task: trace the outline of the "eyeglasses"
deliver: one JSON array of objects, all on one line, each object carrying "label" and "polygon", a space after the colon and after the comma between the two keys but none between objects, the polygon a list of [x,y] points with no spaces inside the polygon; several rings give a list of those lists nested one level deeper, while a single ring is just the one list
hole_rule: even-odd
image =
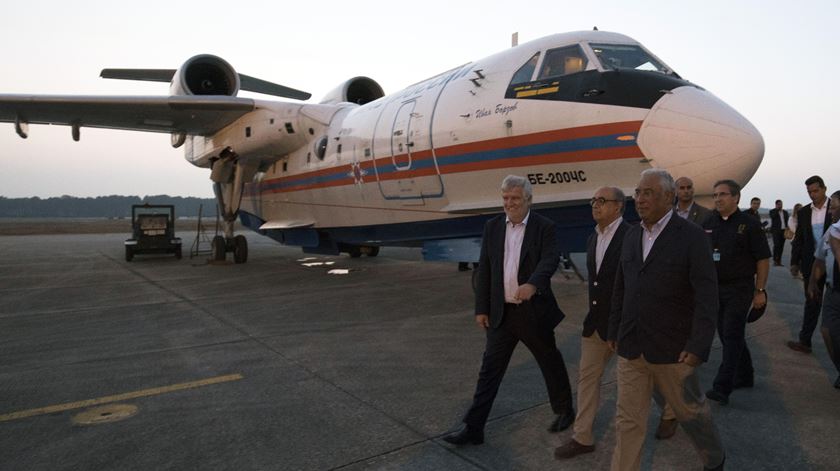
[{"label": "eyeglasses", "polygon": [[732,194],[733,193],[725,192],[720,192],[718,193],[713,193],[713,198],[716,199],[726,196],[731,196]]},{"label": "eyeglasses", "polygon": [[617,202],[620,200],[614,199],[607,199],[602,197],[598,197],[596,198],[592,198],[590,201],[590,205],[594,207],[597,206],[601,206],[605,204],[607,202]]}]

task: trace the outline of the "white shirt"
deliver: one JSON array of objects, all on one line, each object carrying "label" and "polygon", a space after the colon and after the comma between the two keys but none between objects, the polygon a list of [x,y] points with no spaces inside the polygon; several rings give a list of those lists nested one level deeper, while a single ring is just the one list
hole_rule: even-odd
[{"label": "white shirt", "polygon": [[597,234],[597,238],[595,252],[596,274],[599,272],[605,253],[611,242],[619,225],[623,222],[623,217],[619,217],[611,223],[602,231],[598,225],[596,225],[595,230]]},{"label": "white shirt", "polygon": [[688,219],[691,210],[694,204],[693,201],[687,208],[685,211],[681,210],[678,203],[676,210],[677,215],[684,219]]},{"label": "white shirt", "polygon": [[827,197],[821,208],[817,208],[815,204],[811,204],[812,209],[811,224],[814,237],[815,246],[818,245],[822,235],[828,206],[828,199]]},{"label": "white shirt", "polygon": [[518,278],[518,270],[519,266],[521,249],[526,226],[530,215],[530,210],[521,223],[515,224],[506,217],[506,222],[503,277],[505,300],[506,303],[520,304],[522,301],[514,298],[519,285]]},{"label": "white shirt", "polygon": [[784,217],[784,213],[783,210],[779,210],[777,214],[780,224],[781,229],[785,229],[788,227],[787,222]]},{"label": "white shirt", "polygon": [[640,223],[643,231],[642,239],[643,257],[643,261],[646,259],[654,243],[664,228],[670,220],[673,213],[674,212],[669,210],[659,221],[655,223],[650,231],[647,228],[644,222]]},{"label": "white shirt", "polygon": [[821,243],[818,244],[814,254],[815,258],[823,261],[826,266],[826,281],[829,285],[833,284],[834,269],[833,269],[835,258],[830,243],[830,238],[840,239],[840,221],[830,226],[823,236]]}]

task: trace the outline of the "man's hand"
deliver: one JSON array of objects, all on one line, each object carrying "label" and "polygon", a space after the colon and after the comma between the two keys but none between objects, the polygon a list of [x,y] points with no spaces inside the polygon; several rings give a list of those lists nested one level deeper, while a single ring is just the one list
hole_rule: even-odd
[{"label": "man's hand", "polygon": [[790,272],[793,277],[797,277],[799,274],[799,266],[797,265],[791,265],[790,268]]},{"label": "man's hand", "polygon": [[536,292],[536,288],[534,285],[527,283],[519,286],[514,296],[516,300],[525,301],[529,301],[533,296]]},{"label": "man's hand", "polygon": [[809,281],[807,288],[807,293],[809,298],[813,300],[819,299],[820,294],[817,285],[817,279],[812,276]]},{"label": "man's hand", "polygon": [[613,353],[617,352],[617,341],[612,340],[608,340],[607,343],[607,345]]},{"label": "man's hand", "polygon": [[692,367],[698,367],[701,363],[701,359],[696,355],[692,353],[686,351],[682,351],[679,356],[679,362],[684,363]]},{"label": "man's hand", "polygon": [[762,291],[761,292],[755,291],[752,306],[755,309],[760,309],[767,304],[767,297],[766,292]]},{"label": "man's hand", "polygon": [[485,329],[485,330],[489,328],[489,316],[485,314],[477,314],[475,317],[476,323],[481,327]]}]

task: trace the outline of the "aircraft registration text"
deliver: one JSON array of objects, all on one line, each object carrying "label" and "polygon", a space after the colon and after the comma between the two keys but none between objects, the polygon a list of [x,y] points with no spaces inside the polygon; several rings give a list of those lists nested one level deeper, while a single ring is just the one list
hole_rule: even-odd
[{"label": "aircraft registration text", "polygon": [[531,184],[536,184],[540,185],[547,184],[558,184],[578,182],[585,182],[587,179],[584,170],[574,170],[572,171],[542,173],[529,173],[527,176]]}]

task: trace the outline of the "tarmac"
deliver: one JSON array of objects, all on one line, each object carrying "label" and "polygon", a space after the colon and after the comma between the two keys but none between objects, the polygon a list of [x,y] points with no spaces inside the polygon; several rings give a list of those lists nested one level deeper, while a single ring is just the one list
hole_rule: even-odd
[{"label": "tarmac", "polygon": [[[0,470],[307,470],[338,469],[483,470],[608,469],[614,444],[615,367],[605,373],[602,406],[595,424],[596,452],[559,463],[552,451],[571,437],[571,430],[552,435],[545,430],[553,418],[537,364],[523,346],[517,349],[493,409],[484,445],[454,448],[441,439],[458,425],[472,397],[485,339],[473,320],[470,272],[458,272],[454,264],[422,262],[419,250],[384,248],[376,258],[313,257],[250,233],[250,258],[247,264],[208,264],[205,257],[138,256],[130,263],[123,260],[123,234],[0,236]],[[748,341],[756,367],[756,387],[734,391],[728,406],[710,405],[727,452],[727,470],[827,470],[840,468],[840,390],[831,387],[837,375],[817,332],[811,356],[789,350],[784,343],[799,331],[803,298],[801,281],[793,279],[785,267],[772,267],[768,290],[771,303],[764,317],[748,327]],[[562,309],[568,314],[555,333],[574,385],[578,370],[581,326],[586,307],[586,284],[567,272],[558,272],[552,283]],[[659,412],[652,406],[641,468],[660,470],[700,470],[702,463],[683,430],[664,442],[653,438]],[[717,340],[709,362],[700,368],[701,386],[709,388],[721,357]],[[329,274],[333,269],[346,269],[347,274]]]}]

